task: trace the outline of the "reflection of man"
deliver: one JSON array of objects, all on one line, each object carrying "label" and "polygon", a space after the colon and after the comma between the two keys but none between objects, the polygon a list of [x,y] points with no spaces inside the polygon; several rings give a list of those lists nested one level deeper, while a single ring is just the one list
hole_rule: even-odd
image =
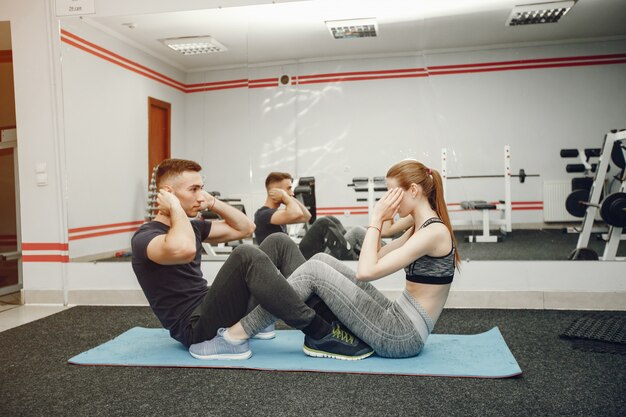
[{"label": "reflection of man", "polygon": [[[286,233],[286,225],[310,221],[311,214],[308,210],[294,195],[292,188],[292,178],[289,173],[273,172],[268,175],[265,182],[267,196],[264,206],[257,210],[255,214],[256,236],[257,243],[261,244],[266,237],[273,233]],[[365,235],[366,229],[362,227],[355,227],[347,231],[338,219],[332,216],[325,216],[317,219],[311,226],[302,239],[299,246],[302,253],[308,259],[318,252],[327,252],[339,259],[357,259],[359,251]]]}]

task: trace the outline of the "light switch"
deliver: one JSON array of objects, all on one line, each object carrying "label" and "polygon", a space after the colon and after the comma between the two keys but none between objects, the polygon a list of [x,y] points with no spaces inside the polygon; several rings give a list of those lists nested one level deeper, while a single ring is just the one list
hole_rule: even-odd
[{"label": "light switch", "polygon": [[47,173],[37,173],[36,176],[36,182],[38,186],[45,186],[48,184],[47,179]]},{"label": "light switch", "polygon": [[35,169],[35,173],[38,174],[44,174],[46,173],[47,165],[46,163],[37,163]]}]

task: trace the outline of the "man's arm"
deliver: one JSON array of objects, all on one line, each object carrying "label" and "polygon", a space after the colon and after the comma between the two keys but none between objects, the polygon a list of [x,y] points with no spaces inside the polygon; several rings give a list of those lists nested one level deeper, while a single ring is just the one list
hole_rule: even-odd
[{"label": "man's arm", "polygon": [[256,226],[243,212],[221,201],[205,192],[208,200],[207,208],[210,207],[212,211],[220,215],[224,220],[212,221],[211,229],[209,235],[205,241],[212,243],[228,242],[241,239],[252,234]]},{"label": "man's arm", "polygon": [[157,199],[158,207],[160,214],[168,217],[171,223],[169,231],[152,239],[147,247],[147,255],[150,260],[156,263],[164,265],[186,264],[192,261],[196,254],[196,240],[194,231],[188,218],[175,195],[164,190],[160,190]]},{"label": "man's arm", "polygon": [[311,214],[307,208],[300,200],[295,197],[289,197],[292,199],[298,204],[303,214],[303,218],[304,218],[303,222],[307,222],[311,219],[312,215]]},{"label": "man's arm", "polygon": [[280,202],[285,205],[285,209],[280,209],[275,212],[270,219],[270,223],[276,225],[282,225],[307,222],[311,217],[311,216],[307,209],[296,199],[288,195],[284,190],[276,189],[271,189],[269,192],[269,196],[275,201]]}]

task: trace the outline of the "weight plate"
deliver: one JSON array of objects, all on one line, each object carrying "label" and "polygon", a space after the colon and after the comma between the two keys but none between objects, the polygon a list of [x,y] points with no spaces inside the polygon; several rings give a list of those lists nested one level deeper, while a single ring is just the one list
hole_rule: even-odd
[{"label": "weight plate", "polygon": [[620,168],[622,168],[622,169],[626,167],[626,161],[624,157],[624,154],[621,147],[621,141],[618,141],[614,142],[611,154],[611,158],[614,164]]},{"label": "weight plate", "polygon": [[611,226],[620,227],[626,227],[626,193],[622,192],[618,192],[610,195],[603,200],[601,206],[600,213],[604,221]]},{"label": "weight plate", "polygon": [[583,218],[588,207],[580,202],[588,202],[590,198],[590,194],[588,190],[580,189],[579,190],[575,190],[570,194],[568,196],[566,200],[566,210],[573,216]]}]

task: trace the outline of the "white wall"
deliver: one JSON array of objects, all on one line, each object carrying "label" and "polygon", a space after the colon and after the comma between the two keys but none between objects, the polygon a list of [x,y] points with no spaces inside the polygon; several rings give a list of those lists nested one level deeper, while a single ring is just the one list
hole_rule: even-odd
[{"label": "white wall", "polygon": [[[103,226],[143,220],[147,201],[148,179],[148,96],[171,103],[171,155],[175,157],[184,155],[186,102],[183,92],[113,63],[68,43],[63,43],[61,49],[63,65],[63,88],[67,173],[68,229]],[[117,55],[176,80],[185,78],[180,72],[88,25],[79,19],[65,19],[62,26],[64,30]],[[129,248],[132,232],[128,232],[78,239],[82,233],[70,233],[70,254],[72,258]],[[129,228],[122,226],[115,228],[96,229],[85,233],[96,233]]]},{"label": "white wall", "polygon": [[[206,132],[188,136],[192,149],[205,147],[204,162],[208,176],[220,179],[218,188],[225,195],[262,193],[264,177],[272,170],[287,170],[297,175],[314,175],[317,180],[317,207],[356,206],[355,193],[345,185],[355,176],[382,176],[391,164],[407,157],[415,158],[439,169],[441,148],[448,148],[448,176],[492,174],[503,174],[503,146],[511,145],[511,166],[515,174],[523,167],[527,174],[540,174],[541,178],[527,178],[525,184],[512,180],[513,202],[542,201],[543,181],[572,178],[565,171],[565,164],[577,161],[560,159],[558,151],[563,148],[601,147],[604,135],[610,129],[626,126],[626,97],[618,86],[626,85],[626,64],[604,64],[441,75],[434,72],[428,77],[385,79],[249,89],[246,95],[241,89],[189,94],[189,109],[204,106],[205,119],[188,118],[189,131]],[[625,41],[598,42],[421,55],[404,57],[333,61],[248,69],[249,80],[277,77],[286,72],[293,76],[458,65],[623,53],[626,47]],[[503,179],[465,180],[448,182],[447,194],[449,204],[472,199],[499,200],[504,198]],[[542,223],[542,210],[524,211],[513,212],[513,223]],[[218,71],[204,73],[204,79],[230,80],[242,76],[241,71],[234,73]],[[350,224],[365,223],[365,216],[342,219]],[[222,161],[215,161],[214,154],[219,154]]]}]

